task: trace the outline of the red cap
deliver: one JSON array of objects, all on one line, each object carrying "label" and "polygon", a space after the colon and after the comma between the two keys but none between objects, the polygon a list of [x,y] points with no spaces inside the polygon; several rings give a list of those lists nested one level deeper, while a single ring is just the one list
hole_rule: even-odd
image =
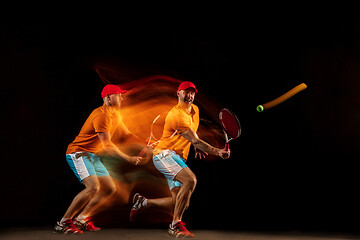
[{"label": "red cap", "polygon": [[111,84],[107,84],[109,85],[106,85],[103,89],[101,93],[102,98],[106,97],[107,95],[114,94],[122,94],[127,92],[126,90],[122,90],[121,88],[116,85]]},{"label": "red cap", "polygon": [[195,86],[192,82],[186,81],[185,81],[181,83],[178,88],[178,91],[183,90],[190,88],[193,88],[195,91],[196,94],[198,92]]}]

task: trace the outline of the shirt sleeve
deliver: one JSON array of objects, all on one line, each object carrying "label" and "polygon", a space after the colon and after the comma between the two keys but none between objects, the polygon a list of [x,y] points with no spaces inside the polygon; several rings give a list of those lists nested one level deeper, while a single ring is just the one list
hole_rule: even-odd
[{"label": "shirt sleeve", "polygon": [[99,114],[98,116],[94,117],[93,122],[93,126],[96,133],[101,132],[110,132],[111,130],[111,121],[110,117],[104,114]]}]

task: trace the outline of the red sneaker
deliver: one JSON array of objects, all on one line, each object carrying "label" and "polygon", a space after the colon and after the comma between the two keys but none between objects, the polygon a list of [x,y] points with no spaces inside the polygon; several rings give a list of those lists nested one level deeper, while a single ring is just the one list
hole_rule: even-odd
[{"label": "red sneaker", "polygon": [[63,222],[64,223],[57,222],[54,228],[54,229],[56,233],[71,234],[81,234],[84,232],[80,230],[74,225],[74,224],[72,219],[69,219]]},{"label": "red sneaker", "polygon": [[143,205],[142,204],[143,202],[146,198],[138,193],[136,193],[133,198],[133,206],[130,212],[130,220],[132,223],[136,221],[135,220],[138,214],[142,212],[145,209]]},{"label": "red sneaker", "polygon": [[195,237],[195,235],[191,233],[186,229],[185,224],[184,222],[180,221],[179,220],[173,227],[171,223],[168,232],[171,235],[176,237],[185,238],[191,238]]},{"label": "red sneaker", "polygon": [[84,231],[99,231],[102,229],[94,226],[93,221],[91,217],[88,217],[82,220],[78,220],[77,217],[74,222],[74,225],[80,229]]}]

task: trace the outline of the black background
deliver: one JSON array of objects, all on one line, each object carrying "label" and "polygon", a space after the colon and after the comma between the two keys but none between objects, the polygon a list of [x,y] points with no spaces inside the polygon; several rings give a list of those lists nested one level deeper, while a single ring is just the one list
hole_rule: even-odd
[{"label": "black background", "polygon": [[[232,109],[239,117],[243,130],[242,137],[232,143],[232,159],[225,161],[221,160],[208,162],[190,159],[189,166],[198,177],[198,185],[192,198],[192,203],[184,218],[195,228],[321,230],[358,231],[359,201],[358,163],[360,148],[360,23],[358,19],[347,16],[292,15],[282,16],[269,15],[261,17],[222,19],[222,21],[202,22],[190,27],[179,25],[170,27],[143,23],[139,25],[79,22],[70,24],[6,24],[1,26],[0,44],[2,118],[1,159],[1,219],[4,227],[36,225],[49,226],[60,218],[73,197],[81,188],[66,164],[64,156],[67,145],[72,141],[90,112],[102,103],[99,95],[103,84],[92,67],[94,63],[110,63],[130,67],[129,80],[152,74],[165,74],[181,79],[193,81],[202,91],[216,99],[220,105]],[[309,88],[273,109],[260,113],[256,112],[256,106],[274,99],[302,82]]]}]

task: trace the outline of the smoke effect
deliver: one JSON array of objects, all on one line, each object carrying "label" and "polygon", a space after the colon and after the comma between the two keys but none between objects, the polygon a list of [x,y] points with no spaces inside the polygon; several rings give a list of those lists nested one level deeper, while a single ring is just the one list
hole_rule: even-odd
[{"label": "smoke effect", "polygon": [[[120,128],[111,140],[124,152],[129,155],[138,155],[145,147],[147,149],[139,166],[134,166],[121,159],[115,159],[107,157],[103,158],[103,161],[116,183],[117,191],[115,195],[93,214],[98,216],[106,226],[107,219],[104,214],[127,221],[132,201],[133,195],[138,192],[148,198],[157,198],[170,197],[171,194],[166,181],[162,174],[157,171],[152,162],[152,149],[146,146],[151,135],[150,144],[159,140],[162,134],[165,118],[168,112],[178,103],[177,94],[177,89],[182,80],[164,75],[153,75],[140,78],[133,80],[129,80],[129,77],[124,77],[124,72],[108,66],[96,66],[95,69],[104,84],[114,84],[129,91],[124,96],[121,109],[122,120],[127,128],[131,132],[132,137],[124,138],[125,131]],[[218,120],[218,113],[221,108],[211,97],[207,96],[205,92],[201,92],[201,86],[197,86],[200,92],[196,95],[194,104],[199,107],[201,119],[198,134],[201,138],[216,147],[224,147],[224,138]],[[139,222],[168,222],[172,217],[172,211],[169,209],[160,209],[150,215],[145,213],[140,217]],[[212,161],[217,158],[213,156],[207,156],[206,161]],[[190,154],[190,161],[195,156]],[[127,211],[120,209],[129,209]]]}]

